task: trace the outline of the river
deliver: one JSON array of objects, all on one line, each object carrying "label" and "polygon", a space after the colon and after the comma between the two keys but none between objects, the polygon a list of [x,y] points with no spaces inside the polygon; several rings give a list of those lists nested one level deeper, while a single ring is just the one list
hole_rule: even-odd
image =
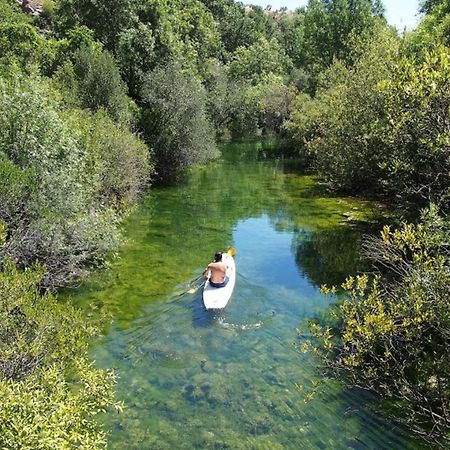
[{"label": "river", "polygon": [[[346,389],[336,382],[317,383],[322,379],[317,360],[311,353],[302,353],[299,348],[308,337],[307,320],[324,313],[333,300],[320,294],[320,284],[340,284],[346,276],[362,268],[359,256],[360,237],[367,224],[362,218],[373,217],[373,207],[366,202],[328,196],[312,176],[299,174],[292,162],[278,158],[268,158],[275,148],[269,144],[231,144],[223,147],[223,160],[194,170],[178,186],[154,189],[128,219],[124,229],[127,241],[109,269],[93,276],[72,297],[78,305],[94,304],[111,314],[113,320],[102,338],[92,344],[92,357],[100,367],[114,368],[118,375],[117,398],[125,403],[124,413],[106,413],[103,420],[110,431],[109,447],[113,449],[388,449],[420,448],[412,438],[374,412],[376,400],[362,390]],[[237,281],[233,296],[224,312],[214,314],[203,309],[198,277],[217,250],[226,250],[230,245],[236,248]]]}]

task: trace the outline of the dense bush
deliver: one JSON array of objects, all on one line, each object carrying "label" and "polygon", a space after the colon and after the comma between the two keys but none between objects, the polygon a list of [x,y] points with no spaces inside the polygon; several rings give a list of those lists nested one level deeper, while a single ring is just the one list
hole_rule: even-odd
[{"label": "dense bush", "polygon": [[[88,113],[62,112],[58,101],[51,98],[56,96],[38,76],[25,78],[15,73],[14,77],[0,80],[0,143],[1,171],[7,181],[0,190],[1,219],[7,226],[7,243],[0,253],[2,258],[11,257],[24,268],[38,260],[45,264],[48,270],[44,284],[53,287],[67,283],[82,274],[85,268],[102,262],[107,253],[116,248],[119,240],[118,224],[121,201],[133,200],[148,180],[150,169],[147,152],[141,143],[126,130],[117,127],[101,113],[91,117]],[[124,144],[128,149],[122,152]]]},{"label": "dense bush", "polygon": [[214,132],[211,124],[206,114],[206,97],[204,88],[192,75],[182,72],[180,67],[174,62],[163,67],[159,67],[149,74],[143,83],[142,98],[143,109],[142,116],[142,127],[146,141],[153,148],[157,175],[160,181],[173,181],[182,170],[192,164],[206,161],[217,157],[218,153],[214,140]]},{"label": "dense bush", "polygon": [[430,202],[440,202],[446,209],[450,204],[450,115],[450,49],[440,45],[436,49],[426,52],[420,60],[404,56],[398,63],[389,78],[378,86],[383,98],[383,103],[387,120],[383,130],[383,143],[387,149],[386,156],[380,164],[384,171],[383,188],[392,196],[396,196],[399,202],[412,204],[415,208],[426,205]]},{"label": "dense bush", "polygon": [[388,119],[378,84],[389,76],[398,57],[398,39],[387,29],[381,26],[375,38],[364,39],[356,41],[353,53],[355,62],[352,66],[337,60],[320,78],[316,96],[312,99],[304,94],[298,98],[296,106],[286,127],[300,150],[305,152],[313,161],[318,171],[326,180],[332,188],[351,193],[372,193],[380,190],[381,164],[386,158],[386,147],[383,141]]},{"label": "dense bush", "polygon": [[289,121],[284,124],[300,152],[310,157],[318,171],[326,180],[331,188],[350,193],[378,194],[416,210],[432,202],[440,202],[445,209],[448,205],[449,185],[448,131],[449,49],[438,42],[446,42],[444,27],[449,18],[447,2],[424,2],[424,11],[430,11],[416,31],[408,34],[404,40],[398,40],[384,25],[371,26],[368,33],[363,33],[361,38],[347,40],[347,56],[345,61],[337,61],[319,76],[316,95],[311,98],[304,94],[298,97]]},{"label": "dense bush", "polygon": [[231,60],[228,66],[228,75],[233,79],[237,81],[248,81],[256,84],[262,80],[263,78],[271,73],[278,75],[282,75],[286,73],[291,66],[291,62],[289,58],[286,54],[282,46],[277,40],[273,39],[269,41],[262,37],[248,48],[240,47],[234,52]]},{"label": "dense bush", "polygon": [[70,60],[60,67],[55,77],[69,106],[74,107],[87,108],[95,112],[101,108],[105,109],[113,120],[119,123],[131,123],[133,108],[131,100],[126,93],[126,86],[121,77],[115,61],[109,53],[91,46],[83,46],[73,54]]},{"label": "dense bush", "polygon": [[236,80],[227,76],[226,67],[216,60],[210,60],[204,83],[207,91],[207,109],[215,128],[220,136],[225,138],[230,135],[234,138],[253,137],[263,134],[275,134],[280,133],[283,123],[289,116],[292,104],[298,92],[293,84],[286,84],[282,76],[271,72],[258,76],[258,83],[253,83],[248,80]]},{"label": "dense bush", "polygon": [[393,231],[385,226],[380,239],[373,238],[365,242],[366,253],[380,266],[384,267],[384,276],[370,280],[366,275],[348,279],[343,285],[349,298],[334,310],[336,327],[332,329],[313,323],[312,328],[319,340],[319,348],[329,366],[335,373],[345,376],[349,382],[375,391],[390,400],[396,420],[406,423],[411,429],[427,439],[449,444],[450,419],[448,415],[450,404],[450,295],[450,258],[449,245],[450,231],[449,224],[438,215],[435,206],[423,213],[421,222],[417,225],[405,224],[399,229]]},{"label": "dense bush", "polygon": [[416,208],[427,205],[431,201],[448,205],[450,162],[448,155],[449,124],[448,113],[449,107],[450,51],[441,45],[423,54],[420,59],[401,54],[397,39],[387,34],[378,33],[379,39],[370,41],[363,52],[357,48],[358,60],[350,67],[336,61],[322,76],[316,96],[312,99],[305,95],[299,96],[290,119],[285,126],[300,150],[312,158],[317,169],[333,189],[350,193],[381,194],[400,204]]},{"label": "dense bush", "polygon": [[286,85],[282,77],[270,73],[262,78],[260,82],[255,86],[249,87],[247,95],[250,104],[252,102],[256,107],[258,115],[258,120],[260,128],[267,132],[280,133],[283,124],[289,116],[291,111],[291,107],[296,95],[298,94],[297,89],[292,85]]},{"label": "dense bush", "polygon": [[89,164],[94,173],[100,174],[100,182],[96,196],[96,200],[102,205],[114,205],[118,207],[124,206],[128,207],[132,206],[149,186],[153,172],[152,156],[150,150],[143,142],[130,132],[125,125],[116,125],[106,113],[106,111],[101,110],[94,114],[85,111],[77,110],[64,115],[65,121],[70,125],[79,146],[89,159]]},{"label": "dense bush", "polygon": [[25,69],[29,66],[35,64],[43,66],[51,66],[56,56],[52,41],[45,40],[38,32],[34,26],[28,23],[20,22],[0,22],[0,65],[9,66],[13,64],[18,64]]},{"label": "dense bush", "polygon": [[254,85],[242,83],[237,85],[239,89],[231,99],[233,103],[229,107],[230,115],[228,123],[228,127],[231,133],[234,138],[247,137],[276,134],[280,133],[284,121],[288,118],[291,111],[291,104],[294,102],[297,92],[296,88],[291,85],[286,85],[281,77],[270,73],[260,79],[258,84]]},{"label": "dense bush", "polygon": [[207,93],[206,102],[206,106],[208,114],[215,128],[219,137],[227,133],[228,129],[228,125],[233,116],[235,100],[238,95],[240,90],[238,84],[233,82],[227,77],[225,66],[219,61],[215,59],[210,59],[205,67],[205,74],[204,85]]},{"label": "dense bush", "polygon": [[105,434],[96,422],[96,416],[114,403],[112,389],[115,379],[113,372],[96,369],[87,361],[87,340],[96,333],[96,329],[87,323],[84,315],[70,306],[59,302],[50,294],[41,295],[38,290],[44,271],[37,266],[20,273],[11,262],[7,262],[0,273],[0,396],[0,447],[15,450],[35,449],[50,450],[68,448],[101,449],[106,448]]},{"label": "dense bush", "polygon": [[17,1],[11,0],[0,0],[0,5],[2,13],[2,18],[5,23],[7,22],[11,23],[18,22],[26,23],[24,22],[31,22],[30,18],[29,18],[21,12],[20,6]]}]

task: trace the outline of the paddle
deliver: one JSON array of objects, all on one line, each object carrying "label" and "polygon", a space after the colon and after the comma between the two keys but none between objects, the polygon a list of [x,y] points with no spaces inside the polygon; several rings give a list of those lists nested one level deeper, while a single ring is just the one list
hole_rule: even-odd
[{"label": "paddle", "polygon": [[[229,254],[227,255],[234,256],[236,253],[236,249],[234,247],[230,247],[227,252]],[[193,294],[197,291],[198,287],[194,288],[192,288],[187,291],[188,292],[186,293]]]}]

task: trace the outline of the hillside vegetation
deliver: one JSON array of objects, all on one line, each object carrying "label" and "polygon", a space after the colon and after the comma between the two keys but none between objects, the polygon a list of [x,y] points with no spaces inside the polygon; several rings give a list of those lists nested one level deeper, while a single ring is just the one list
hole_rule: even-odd
[{"label": "hillside vegetation", "polygon": [[96,332],[72,307],[60,304],[51,292],[80,280],[90,270],[102,266],[121,243],[120,222],[151,184],[175,183],[188,167],[219,158],[218,140],[276,136],[289,141],[291,150],[333,191],[379,199],[404,212],[410,223],[400,221],[398,228],[386,228],[379,239],[369,238],[364,252],[374,260],[377,276],[351,279],[344,285],[350,294],[336,310],[333,325],[313,324],[326,365],[348,382],[371,389],[390,400],[394,415],[427,440],[443,445],[449,440],[450,398],[449,206],[450,199],[450,0],[425,0],[421,3],[422,19],[416,30],[400,34],[387,24],[380,0],[310,0],[307,6],[294,11],[247,7],[231,0],[42,0],[35,15],[25,14],[16,0],[0,0],[0,327],[0,445],[5,449],[105,448],[106,441],[94,418],[98,412],[112,405],[114,374],[92,368],[86,357],[87,339]]}]

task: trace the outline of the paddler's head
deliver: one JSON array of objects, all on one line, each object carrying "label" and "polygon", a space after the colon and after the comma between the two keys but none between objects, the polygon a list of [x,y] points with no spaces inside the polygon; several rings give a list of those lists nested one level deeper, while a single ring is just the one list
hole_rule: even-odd
[{"label": "paddler's head", "polygon": [[221,262],[222,260],[222,252],[216,252],[214,256],[214,262]]}]

